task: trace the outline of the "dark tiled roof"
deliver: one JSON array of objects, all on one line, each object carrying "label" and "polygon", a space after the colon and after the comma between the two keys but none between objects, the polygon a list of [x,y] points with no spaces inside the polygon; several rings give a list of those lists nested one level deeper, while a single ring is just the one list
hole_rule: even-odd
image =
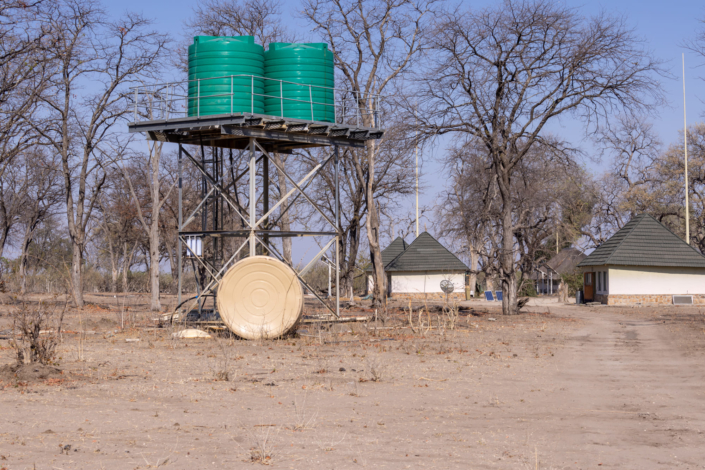
[{"label": "dark tiled roof", "polygon": [[[382,257],[383,265],[386,266],[405,250],[409,246],[402,237],[397,237],[393,242],[382,251],[381,255]],[[366,271],[371,272],[372,270],[372,264],[370,263],[366,269]]]},{"label": "dark tiled roof", "polygon": [[573,272],[579,263],[588,256],[576,248],[569,247],[562,250],[545,264],[559,274],[568,274]]},{"label": "dark tiled roof", "polygon": [[389,264],[385,264],[385,271],[389,272],[428,271],[444,271],[449,272],[466,271],[470,269],[453,254],[449,251],[427,232],[423,232],[400,254],[393,260]]},{"label": "dark tiled roof", "polygon": [[646,214],[641,214],[631,220],[613,236],[593,251],[587,258],[580,262],[578,266],[623,265],[629,266],[694,267],[705,268],[705,257],[692,247],[651,216]]}]

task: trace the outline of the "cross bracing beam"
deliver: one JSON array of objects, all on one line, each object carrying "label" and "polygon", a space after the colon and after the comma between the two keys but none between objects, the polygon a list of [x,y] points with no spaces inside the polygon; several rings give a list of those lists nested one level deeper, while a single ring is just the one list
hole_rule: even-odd
[{"label": "cross bracing beam", "polygon": [[[259,235],[265,235],[276,238],[291,237],[322,236],[334,236],[339,233],[332,231],[291,231],[269,230],[255,230],[254,232]],[[231,230],[229,231],[182,231],[178,234],[185,236],[199,236],[222,237],[248,237],[252,231],[250,230]]]},{"label": "cross bracing beam", "polygon": [[196,160],[183,148],[182,151],[196,167],[201,173],[209,182],[212,186],[216,188],[220,196],[222,196],[229,204],[236,213],[247,223],[245,217],[240,213],[239,209],[245,212],[238,202],[233,199],[224,189],[219,183],[217,183],[201,164]]},{"label": "cross bracing beam", "polygon": [[308,195],[304,192],[293,178],[278,164],[270,158],[268,154],[263,148],[258,145],[256,141],[253,141],[260,149],[261,152],[266,155],[269,159],[282,173],[289,181],[299,192],[319,213],[334,229],[339,230],[335,223],[331,221],[328,217]]}]

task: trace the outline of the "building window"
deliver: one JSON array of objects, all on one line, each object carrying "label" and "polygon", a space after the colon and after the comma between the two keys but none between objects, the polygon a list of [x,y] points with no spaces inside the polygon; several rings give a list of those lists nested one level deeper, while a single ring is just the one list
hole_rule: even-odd
[{"label": "building window", "polygon": [[596,282],[597,292],[600,292],[601,290],[601,272],[598,271],[597,273],[597,277]]},{"label": "building window", "polygon": [[603,289],[606,295],[607,293],[608,295],[608,271],[605,271],[604,274],[604,285]]},{"label": "building window", "polygon": [[585,285],[589,286],[592,285],[592,273],[586,273],[585,280]]}]

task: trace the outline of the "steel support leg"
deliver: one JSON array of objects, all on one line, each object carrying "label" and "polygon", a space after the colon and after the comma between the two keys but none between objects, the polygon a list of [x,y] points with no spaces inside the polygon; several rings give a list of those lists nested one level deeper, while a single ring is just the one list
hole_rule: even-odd
[{"label": "steel support leg", "polygon": [[[182,160],[182,146],[179,144],[178,161],[178,230],[182,231],[182,167],[183,169]],[[182,300],[182,253],[183,249],[181,239],[177,233],[177,267],[178,271],[177,276],[177,305],[180,305]]]},{"label": "steel support leg", "polygon": [[334,156],[335,174],[335,222],[336,226],[335,229],[337,233],[336,237],[335,250],[336,284],[336,316],[340,318],[340,251],[341,235],[339,217],[340,204],[339,191],[339,149],[337,145],[334,148],[335,158]]},{"label": "steel support leg", "polygon": [[[267,214],[269,210],[269,158],[265,158],[262,160],[263,184],[263,214]],[[267,248],[269,242],[269,238],[266,234],[263,238],[265,242],[265,246],[263,248],[263,255],[269,255]],[[269,217],[267,216],[263,222],[265,230],[269,230]]]},{"label": "steel support leg", "polygon": [[250,241],[249,250],[250,256],[255,256],[256,252],[256,241],[254,228],[256,223],[256,172],[255,143],[255,139],[251,137],[249,140],[250,158],[249,167],[250,172],[249,179],[250,177],[249,186],[249,207],[250,229]]}]

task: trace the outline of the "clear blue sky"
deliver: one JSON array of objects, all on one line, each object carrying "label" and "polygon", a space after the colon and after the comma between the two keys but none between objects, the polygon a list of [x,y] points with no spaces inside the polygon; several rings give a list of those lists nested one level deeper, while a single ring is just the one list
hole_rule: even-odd
[{"label": "clear blue sky", "polygon": [[[704,61],[682,47],[683,42],[695,36],[697,30],[705,27],[699,20],[705,18],[705,2],[692,0],[673,0],[668,2],[652,0],[614,0],[609,2],[589,3],[566,1],[566,5],[579,8],[586,14],[593,14],[603,10],[609,13],[626,16],[627,20],[646,41],[649,48],[659,57],[668,62],[667,67],[676,79],[663,81],[668,103],[658,114],[650,116],[664,144],[676,141],[683,124],[683,101],[681,75],[681,54],[685,52],[688,123],[705,120],[705,66],[701,66]],[[123,0],[106,5],[109,13],[117,15],[126,10],[138,11],[155,20],[157,27],[177,38],[181,38],[183,22],[191,15],[197,1],[175,0]],[[424,182],[427,189],[421,197],[422,204],[432,205],[442,187],[443,180],[438,163],[428,154],[424,160]],[[567,119],[553,125],[551,130],[584,149],[588,153],[592,152],[591,144],[583,139],[583,131],[580,123]],[[316,39],[303,21],[296,18],[296,11],[301,7],[297,0],[284,1],[285,23],[311,39]],[[601,173],[606,161],[601,164],[587,161],[586,165],[595,173]],[[485,0],[464,3],[477,7],[493,4]],[[442,144],[432,152],[437,156],[443,152]],[[407,207],[413,211],[413,197],[409,197]]]}]

